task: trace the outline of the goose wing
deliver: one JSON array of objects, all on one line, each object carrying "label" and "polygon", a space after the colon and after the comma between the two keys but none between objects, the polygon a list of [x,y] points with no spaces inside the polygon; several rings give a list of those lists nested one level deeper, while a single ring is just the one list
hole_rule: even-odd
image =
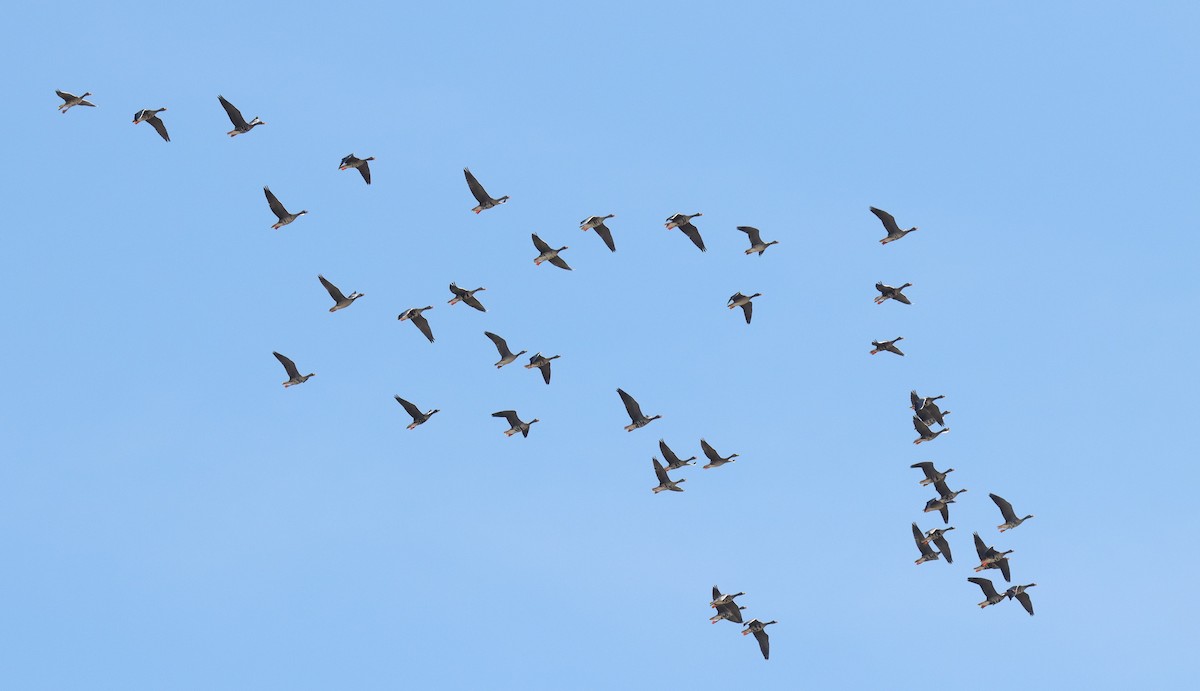
[{"label": "goose wing", "polygon": [[944,535],[940,535],[932,540],[937,547],[940,553],[948,563],[952,563],[952,554],[947,540]]},{"label": "goose wing", "polygon": [[895,345],[894,346],[894,342],[889,342],[884,345],[885,350],[891,352],[900,356],[906,355]]},{"label": "goose wing", "polygon": [[913,464],[909,468],[920,468],[928,479],[934,479],[936,471],[933,462],[928,461]]},{"label": "goose wing", "polygon": [[158,133],[165,141],[170,142],[170,137],[163,122],[156,115],[152,115],[146,119],[146,122],[150,123]]},{"label": "goose wing", "polygon": [[611,252],[615,252],[615,246],[610,229],[603,223],[601,223],[594,227],[596,234],[601,237],[606,246],[610,249]]},{"label": "goose wing", "polygon": [[486,309],[473,294],[464,291],[464,293],[460,296],[462,301],[469,306],[481,312],[486,312]]},{"label": "goose wing", "polygon": [[712,589],[713,599],[712,597],[713,603],[720,599],[722,595],[718,588],[715,584]]},{"label": "goose wing", "polygon": [[924,536],[915,522],[912,525],[912,529],[914,540],[922,556],[934,553],[927,543],[923,542]]},{"label": "goose wing", "polygon": [[415,421],[416,420],[423,416],[423,413],[413,404],[397,395],[393,397]]},{"label": "goose wing", "polygon": [[69,92],[65,92],[60,90],[55,90],[55,93],[65,102],[69,102],[77,97]]},{"label": "goose wing", "polygon": [[[670,482],[667,472],[657,458],[652,458],[656,476],[661,484],[666,484]],[[713,597],[716,599],[717,595]]]},{"label": "goose wing", "polygon": [[915,429],[922,438],[932,436],[931,430],[919,417],[914,415],[912,419],[913,423]]},{"label": "goose wing", "polygon": [[935,490],[938,492],[940,497],[944,499],[949,498],[952,493],[944,479],[943,480],[939,480],[934,483]]},{"label": "goose wing", "polygon": [[512,354],[507,345],[505,339],[493,333],[485,331],[484,333],[495,345],[501,357],[506,358],[512,356]]},{"label": "goose wing", "polygon": [[748,301],[742,305],[742,310],[743,308],[746,323],[750,325],[751,321],[753,308],[752,302]]},{"label": "goose wing", "polygon": [[[681,463],[681,459],[666,445],[664,440],[660,440],[659,445],[660,451],[670,466],[677,466]],[[718,598],[719,594],[714,596],[714,600]],[[714,585],[714,592],[716,589]]]},{"label": "goose wing", "polygon": [[510,426],[515,427],[521,424],[521,422],[516,411],[512,410],[506,410],[493,413],[493,417],[505,418],[510,424]]},{"label": "goose wing", "polygon": [[296,366],[292,360],[285,356],[277,352],[272,352],[277,359],[284,367],[290,378],[298,378],[300,375]]},{"label": "goose wing", "polygon": [[434,339],[430,326],[426,318],[421,314],[415,314],[410,319],[427,339],[432,343]]},{"label": "goose wing", "polygon": [[468,168],[464,168],[464,174],[472,194],[480,204],[484,204],[492,200],[482,186]]},{"label": "goose wing", "polygon": [[333,300],[337,303],[341,303],[346,299],[343,293],[333,284],[326,279],[321,274],[318,277],[321,283],[327,290]]},{"label": "goose wing", "polygon": [[997,596],[997,593],[991,580],[989,579],[978,577],[970,577],[967,580],[979,586],[983,592],[986,598],[991,599]]},{"label": "goose wing", "polygon": [[264,186],[263,190],[272,212],[281,220],[290,214],[274,194],[269,189],[269,187]]},{"label": "goose wing", "polygon": [[692,223],[687,222],[679,226],[680,230],[703,252],[707,251],[699,231]]},{"label": "goose wing", "polygon": [[226,112],[230,120],[236,129],[246,129],[247,123],[239,110],[232,104],[222,96],[218,95],[219,101]]},{"label": "goose wing", "polygon": [[703,439],[701,439],[701,445],[703,453],[709,460],[715,463],[723,460],[715,449]]},{"label": "goose wing", "polygon": [[769,637],[764,628],[760,628],[752,632],[758,643],[761,651],[763,655],[764,659],[769,659],[769,651],[770,647],[769,642]]},{"label": "goose wing", "polygon": [[371,176],[368,162],[364,160],[358,167],[358,170],[362,176],[367,185],[371,185]]},{"label": "goose wing", "polygon": [[536,249],[541,253],[546,253],[552,251],[552,248],[546,243],[534,232],[531,237]]},{"label": "goose wing", "polygon": [[729,603],[724,603],[718,606],[718,612],[725,613],[728,620],[739,625],[743,623],[743,618],[741,614],[742,607],[738,606],[735,602],[730,601]]},{"label": "goose wing", "polygon": [[1011,578],[1009,561],[1007,557],[1003,557],[995,562],[1001,572],[1006,582],[1011,582]]},{"label": "goose wing", "polygon": [[738,226],[737,229],[747,234],[752,247],[761,243],[760,231],[757,228],[748,226]]},{"label": "goose wing", "polygon": [[1034,614],[1033,606],[1029,594],[1025,590],[1015,595],[1015,597],[1030,615]]},{"label": "goose wing", "polygon": [[1012,506],[1008,501],[997,495],[993,494],[989,494],[989,496],[999,508],[1006,522],[1016,521],[1016,516]]},{"label": "goose wing", "polygon": [[907,305],[911,305],[911,302],[908,297],[903,294],[899,289],[893,291],[891,297],[896,300],[902,303]]},{"label": "goose wing", "polygon": [[628,394],[618,387],[617,391],[623,402],[631,421],[636,421],[644,418],[639,404]]},{"label": "goose wing", "polygon": [[536,365],[541,372],[545,383],[548,385],[551,379],[551,363],[549,359],[544,359]]},{"label": "goose wing", "polygon": [[872,206],[869,210],[880,219],[889,235],[896,234],[901,232],[894,218],[890,213]]},{"label": "goose wing", "polygon": [[974,535],[974,543],[977,554],[981,562],[987,556],[990,548],[986,545],[977,532]]},{"label": "goose wing", "polygon": [[911,390],[910,393],[911,408],[915,411],[919,410],[923,406],[924,402],[923,398],[919,396],[915,390]]},{"label": "goose wing", "polygon": [[549,263],[557,267],[568,271],[572,270],[565,260],[560,256],[557,255],[549,259]]}]

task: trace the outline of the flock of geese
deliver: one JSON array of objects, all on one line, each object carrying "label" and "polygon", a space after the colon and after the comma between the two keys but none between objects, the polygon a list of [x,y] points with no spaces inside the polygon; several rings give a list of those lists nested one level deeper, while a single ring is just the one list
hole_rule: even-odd
[{"label": "flock of geese", "polygon": [[[944,419],[951,411],[941,411],[936,402],[944,396],[920,397],[914,390],[911,394],[914,427],[919,435],[914,444],[930,441],[949,431]],[[672,480],[667,473],[695,464],[696,455],[683,460],[661,438],[657,445],[666,465],[656,457],[651,458],[657,482],[652,493],[685,491],[680,486],[686,479]],[[950,491],[945,476],[954,469],[939,472],[930,461],[913,464],[925,473],[922,485],[933,484],[939,495],[926,503],[925,512],[938,511],[948,525],[949,505],[965,490]],[[951,550],[946,535],[954,526],[922,532],[914,521],[912,531],[920,555],[917,564],[942,558],[952,564]],[[1027,589],[1037,584],[1013,586],[998,594],[989,579],[969,578],[983,589],[986,598],[981,608],[1015,597],[1032,616],[1033,610]],[[718,611],[711,623],[724,620],[743,625],[741,607],[734,600],[745,593],[723,594],[714,586],[710,606]],[[999,569],[1009,582],[1008,552],[985,545],[977,532],[974,538],[981,565],[975,570]],[[470,210],[477,214],[509,202],[509,195],[493,198],[468,168],[463,170],[468,189],[478,204]],[[678,230],[702,252],[708,251],[694,220],[704,214],[676,213],[666,219],[665,228]],[[561,254],[569,247],[553,248],[535,233],[530,236],[538,254],[533,260],[535,265],[546,263],[563,270],[572,270]],[[292,213],[266,185],[263,190],[268,206],[278,221],[270,227],[280,230],[308,213],[307,209]],[[222,96],[217,96],[233,127],[227,134],[233,138],[266,123],[257,117],[247,121],[236,107]],[[635,398],[619,387],[617,392],[631,421],[625,431],[640,429],[663,416],[646,416]],[[329,313],[348,308],[365,294],[354,290],[348,295],[321,274],[317,278],[333,300]],[[580,222],[581,231],[594,231],[612,253],[617,249],[607,222],[614,214],[591,216]],[[425,313],[434,307],[430,305],[405,309],[396,319],[411,322],[431,344],[436,340]],[[524,422],[516,410],[501,410],[491,415],[506,422],[505,436],[528,436],[536,418]],[[488,311],[476,295],[487,288],[464,289],[451,282],[449,306],[461,303],[480,312]],[[160,115],[166,107],[137,110],[132,123],[149,123],[165,142],[172,141]],[[395,399],[413,421],[406,427],[410,431],[428,422],[440,409],[426,410],[396,394]],[[887,231],[881,245],[897,241],[918,228],[901,229],[890,213],[870,206]],[[529,351],[513,352],[504,338],[488,330],[483,333],[495,345],[500,358],[494,365],[498,369],[512,363]],[[744,623],[743,635],[754,634],[764,658],[769,660],[769,639],[764,627],[778,622],[754,619]],[[761,256],[779,240],[763,241],[758,228],[737,225],[750,242],[744,254]],[[273,353],[289,377],[282,385],[286,388],[307,382],[315,373],[301,374],[294,361],[279,352]],[[911,283],[894,287],[878,281],[876,305],[892,300],[908,305],[913,304],[903,292]],[[752,323],[753,301],[762,293],[745,294],[739,291],[728,298],[727,309],[742,308],[746,324]],[[371,185],[370,157],[360,158],[351,153],[340,161],[339,170],[357,169],[366,184]],[[711,469],[733,462],[738,453],[723,456],[702,437],[700,450],[708,461],[702,468]],[[547,386],[551,381],[551,362],[562,356],[534,353],[524,368],[539,370]],[[990,494],[1005,518],[1001,532],[1014,528],[1033,516],[1017,517],[1007,500]],[[75,106],[94,107],[89,92],[79,96],[63,91],[55,91],[64,102],[57,109],[64,114]],[[882,352],[905,355],[896,345],[902,336],[888,341],[872,341],[872,355]]]}]

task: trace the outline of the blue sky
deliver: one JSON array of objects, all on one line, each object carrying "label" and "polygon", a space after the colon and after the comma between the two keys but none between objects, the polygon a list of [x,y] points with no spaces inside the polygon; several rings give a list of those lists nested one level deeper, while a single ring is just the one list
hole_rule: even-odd
[{"label": "blue sky", "polygon": [[[1195,7],[1183,3],[1014,5],[858,3],[821,9],[716,3],[416,7],[229,4],[177,8],[70,3],[19,7],[4,42],[9,162],[2,265],[12,293],[6,322],[0,507],[5,549],[0,645],[6,687],[25,689],[709,688],[915,688],[979,678],[988,669],[1021,688],[1183,688],[1198,613],[1188,578],[1196,567],[1193,444],[1196,242]],[[956,467],[951,485],[970,489],[952,509],[954,563],[916,565],[909,523],[935,527],[914,461]],[[1013,553],[1013,583],[1035,582],[1033,619],[1014,603],[978,610],[970,531]],[[685,469],[684,494],[652,495],[658,438],[689,457],[703,437],[738,462],[715,470]],[[747,616],[774,620],[770,662],[731,623],[708,624],[711,585],[746,594]],[[944,394],[953,433],[914,448],[909,389]],[[520,348],[557,355],[552,386],[515,365],[496,372],[488,329]],[[231,142],[218,94],[269,124]],[[527,439],[506,439],[490,412],[508,408],[542,420]],[[661,223],[669,214],[699,212],[706,255]],[[629,434],[617,386],[665,418]],[[463,165],[508,205],[473,216]],[[885,248],[871,204],[922,230]],[[1038,518],[1001,536],[991,491]],[[574,272],[535,266],[531,232],[560,247]],[[261,186],[308,216],[275,232]],[[609,212],[618,252],[578,229],[580,218]],[[912,306],[873,303],[875,281],[911,283]],[[412,433],[393,394],[444,411]],[[316,274],[367,297],[335,315]],[[449,282],[478,287],[487,314],[447,304]],[[172,143],[129,121],[137,109],[162,107]],[[781,244],[751,258],[735,225],[754,225]],[[723,306],[733,292],[761,292],[750,327]],[[425,304],[438,342],[429,344],[396,314]],[[273,349],[319,376],[287,391]],[[54,89],[91,93],[98,107],[57,114]],[[348,153],[375,157],[372,187],[336,165]],[[900,335],[908,357],[867,356],[871,340]]]}]

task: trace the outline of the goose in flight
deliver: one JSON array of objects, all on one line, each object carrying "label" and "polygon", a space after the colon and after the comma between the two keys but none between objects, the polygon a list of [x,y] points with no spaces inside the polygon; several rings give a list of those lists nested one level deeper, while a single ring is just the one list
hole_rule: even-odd
[{"label": "goose in flight", "polygon": [[742,631],[742,635],[753,634],[756,639],[765,660],[769,659],[769,639],[768,634],[764,630],[766,626],[777,623],[777,621],[762,622],[757,619],[753,619],[746,624],[746,629]]},{"label": "goose in flight", "polygon": [[697,458],[694,455],[687,459],[681,459],[666,445],[665,441],[660,439],[659,444],[660,451],[664,457],[668,464],[665,470],[675,470],[690,465],[694,465],[693,461]]},{"label": "goose in flight", "polygon": [[319,280],[336,304],[328,310],[332,313],[350,306],[355,300],[366,295],[356,291],[347,297],[333,284],[321,275],[317,275]]},{"label": "goose in flight", "polygon": [[914,563],[918,565],[926,562],[939,559],[939,554],[929,547],[928,542],[924,539],[924,535],[915,522],[912,522],[912,531],[915,543],[921,555]]},{"label": "goose in flight", "polygon": [[736,597],[745,595],[744,591],[733,594],[722,594],[717,586],[715,584],[712,589],[712,595],[713,599],[710,602],[710,607],[715,608],[722,604],[728,604],[733,602]]},{"label": "goose in flight", "polygon": [[585,232],[591,229],[595,230],[597,235],[600,237],[611,252],[615,252],[615,245],[610,230],[606,225],[604,221],[615,216],[614,214],[609,214],[604,216],[592,216],[581,222],[580,227]]},{"label": "goose in flight", "polygon": [[920,397],[915,390],[910,390],[910,407],[914,412],[918,411],[925,406],[937,400],[944,398],[944,395],[940,395],[932,397]]},{"label": "goose in flight", "polygon": [[564,246],[557,249],[553,249],[546,243],[534,232],[531,236],[533,243],[540,253],[538,257],[533,260],[536,266],[544,262],[548,262],[555,266],[568,271],[572,270],[570,266],[559,256],[560,252],[569,248]]},{"label": "goose in flight", "polygon": [[421,308],[410,308],[398,315],[397,319],[401,321],[410,320],[432,344],[435,340],[428,322],[426,318],[422,315],[422,312],[432,309],[432,305]]},{"label": "goose in flight", "polygon": [[884,226],[887,232],[887,236],[879,242],[885,245],[899,239],[912,232],[918,230],[917,226],[906,230],[900,229],[892,215],[887,212],[872,206],[870,211],[877,216]]},{"label": "goose in flight", "polygon": [[689,215],[677,213],[666,219],[665,227],[669,229],[679,228],[702,252],[707,252],[702,238],[697,228],[691,223],[691,219],[702,216],[702,212]]},{"label": "goose in flight", "polygon": [[945,537],[945,533],[955,529],[952,525],[944,529],[933,529],[927,532],[921,540],[926,543],[932,541],[936,545],[940,553],[945,559],[948,564],[952,564],[952,554],[948,542]]},{"label": "goose in flight", "polygon": [[980,565],[974,569],[977,573],[989,567],[989,565],[998,563],[1005,558],[1015,550],[1010,550],[1002,552],[998,551],[994,547],[986,545],[977,532],[973,534],[975,547],[980,560]]},{"label": "goose in flight", "polygon": [[905,353],[898,348],[895,343],[904,338],[899,336],[889,341],[872,341],[871,345],[875,348],[869,353],[873,355],[883,351],[890,352],[900,356],[905,356]]},{"label": "goose in flight", "polygon": [[925,423],[917,416],[913,416],[912,420],[915,429],[920,437],[912,442],[918,444],[935,439],[942,434],[950,431],[950,428],[944,427],[935,433],[930,430],[929,426]]},{"label": "goose in flight", "polygon": [[661,414],[650,417],[646,417],[642,412],[639,405],[635,399],[618,387],[617,391],[621,398],[628,414],[631,420],[631,424],[626,426],[625,430],[629,432],[645,426],[654,420],[662,418]]},{"label": "goose in flight", "polygon": [[410,430],[414,429],[429,420],[430,417],[441,411],[437,408],[424,413],[415,405],[395,394],[394,398],[405,410],[412,418],[413,422],[406,428]]},{"label": "goose in flight", "polygon": [[664,491],[684,492],[683,488],[677,486],[681,483],[686,481],[686,479],[680,479],[676,481],[672,481],[668,476],[665,468],[661,464],[657,458],[653,458],[652,460],[656,476],[659,482],[658,486],[652,488],[653,493],[657,494]]},{"label": "goose in flight", "polygon": [[140,110],[134,115],[133,124],[138,124],[142,122],[148,122],[158,133],[164,141],[170,142],[170,138],[164,123],[160,119],[157,114],[166,110],[166,107],[157,109],[146,109]]},{"label": "goose in flight", "polygon": [[227,133],[231,138],[241,134],[247,133],[255,127],[259,125],[265,125],[266,123],[262,121],[256,116],[249,122],[246,121],[239,110],[227,100],[219,94],[218,98],[222,106],[226,112],[234,128]]},{"label": "goose in flight", "polygon": [[486,312],[486,309],[474,295],[477,292],[487,290],[483,286],[472,290],[468,290],[460,288],[453,282],[449,285],[449,290],[455,295],[452,299],[448,301],[448,304],[453,305],[461,301],[467,305],[481,312]]},{"label": "goose in flight", "polygon": [[89,91],[80,96],[76,96],[68,92],[56,90],[56,94],[65,102],[57,107],[60,112],[64,114],[71,108],[75,106],[80,106],[95,107],[95,104],[86,100],[86,97],[92,95]]},{"label": "goose in flight", "polygon": [[1015,513],[1011,504],[1001,497],[995,494],[989,494],[990,497],[1000,510],[1006,522],[997,527],[1001,533],[1019,526],[1025,521],[1035,516],[1033,515],[1027,515],[1022,518],[1018,518]]},{"label": "goose in flight", "polygon": [[984,608],[988,606],[997,604],[1005,600],[1005,594],[997,593],[991,580],[979,577],[970,577],[967,580],[979,586],[982,590],[986,600],[978,604],[979,608]]},{"label": "goose in flight", "polygon": [[283,366],[290,379],[282,383],[285,388],[304,383],[316,373],[310,373],[306,375],[301,375],[293,361],[287,357],[277,352],[272,353]]},{"label": "goose in flight", "polygon": [[727,457],[721,457],[717,451],[703,439],[701,439],[702,452],[710,462],[702,467],[702,469],[716,468],[733,461],[733,459],[740,455],[735,453]]},{"label": "goose in flight", "polygon": [[375,160],[374,156],[363,159],[359,159],[352,153],[342,159],[338,170],[345,170],[351,168],[357,169],[360,173],[367,185],[371,185],[371,175],[368,162]]},{"label": "goose in flight", "polygon": [[301,216],[307,214],[307,209],[294,214],[289,212],[267,186],[263,186],[264,194],[271,210],[278,217],[278,222],[272,225],[272,229],[278,229],[293,222]]},{"label": "goose in flight", "polygon": [[515,361],[521,355],[527,352],[525,349],[515,354],[510,351],[505,339],[493,333],[485,331],[484,333],[495,345],[502,359],[494,365],[498,369]]},{"label": "goose in flight", "polygon": [[910,299],[901,292],[914,284],[906,283],[898,287],[893,287],[877,281],[875,288],[882,294],[874,299],[876,304],[881,304],[889,299],[893,299],[907,305],[911,305]]},{"label": "goose in flight", "polygon": [[748,296],[743,294],[739,291],[730,297],[726,304],[729,309],[733,309],[740,306],[743,310],[746,323],[750,325],[752,317],[753,307],[751,300],[762,295],[761,293],[756,293]]},{"label": "goose in flight", "polygon": [[522,434],[523,437],[527,437],[532,424],[540,421],[536,418],[527,423],[520,420],[515,410],[506,410],[493,413],[493,417],[505,418],[510,423],[510,428],[503,433],[510,437],[518,433]]},{"label": "goose in flight", "polygon": [[953,499],[948,500],[937,497],[927,501],[926,505],[923,512],[939,512],[943,518],[944,524],[948,524],[948,504],[955,503]]},{"label": "goose in flight", "polygon": [[1015,597],[1022,605],[1029,615],[1034,615],[1033,605],[1029,596],[1026,590],[1037,585],[1035,582],[1027,585],[1018,585],[1008,588],[1004,595],[1010,600]]},{"label": "goose in flight", "polygon": [[943,472],[937,471],[933,463],[928,461],[913,464],[909,468],[920,468],[924,473],[926,477],[919,482],[923,486],[946,480],[947,473],[954,471],[952,467]]},{"label": "goose in flight", "polygon": [[478,202],[478,205],[471,210],[475,213],[478,214],[485,210],[507,202],[510,197],[506,195],[498,199],[492,199],[468,168],[464,168],[464,174],[471,192]]},{"label": "goose in flight", "polygon": [[710,618],[710,623],[715,624],[722,620],[727,620],[740,625],[743,622],[741,612],[746,607],[738,605],[733,601],[716,606],[717,614]]},{"label": "goose in flight", "polygon": [[529,369],[536,368],[541,371],[544,381],[548,385],[551,379],[551,360],[560,358],[559,354],[546,358],[539,352],[530,358],[530,362],[524,368]]},{"label": "goose in flight", "polygon": [[764,243],[761,238],[759,229],[748,226],[737,226],[737,229],[747,234],[749,239],[750,245],[749,249],[745,250],[745,254],[748,255],[756,253],[761,256],[769,246],[779,243],[775,240]]}]

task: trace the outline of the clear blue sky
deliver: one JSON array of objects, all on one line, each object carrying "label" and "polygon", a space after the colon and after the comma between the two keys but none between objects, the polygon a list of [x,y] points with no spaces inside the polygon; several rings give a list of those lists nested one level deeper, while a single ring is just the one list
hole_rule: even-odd
[{"label": "clear blue sky", "polygon": [[[836,3],[824,9],[729,3],[445,5],[213,3],[187,7],[69,3],[20,5],[4,31],[7,161],[1,265],[9,288],[2,355],[0,685],[14,689],[926,688],[1000,675],[1010,688],[1181,688],[1189,683],[1196,628],[1195,406],[1197,322],[1196,7],[1188,3]],[[954,562],[916,565],[909,523],[935,527],[914,461],[955,467],[952,486],[970,488],[952,511]],[[1033,619],[1014,602],[979,611],[970,531],[1013,553],[1013,582],[1036,582]],[[738,462],[715,470],[686,469],[686,493],[654,495],[650,460],[660,436],[686,457],[705,439]],[[711,585],[746,594],[746,616],[774,620],[770,662],[732,625],[707,623]],[[944,394],[953,433],[914,448],[909,389]],[[518,348],[558,355],[552,386],[516,365],[496,372],[488,329]],[[232,141],[217,94],[270,123]],[[491,412],[509,407],[542,420],[527,439],[506,439]],[[700,212],[706,255],[661,222],[674,212]],[[629,434],[617,386],[665,419]],[[463,165],[508,205],[473,216]],[[1001,536],[991,490],[1038,518]],[[531,231],[559,247],[575,271],[533,266]],[[875,281],[912,282],[912,306],[872,303]],[[874,204],[920,232],[883,248]],[[264,183],[304,218],[278,232],[261,192]],[[435,345],[395,318],[404,308],[430,304]],[[129,121],[137,109],[164,107],[171,144]],[[447,304],[449,281],[483,291],[487,314]],[[316,274],[367,297],[334,315]],[[444,411],[412,433],[394,394]],[[723,304],[737,290],[762,293],[749,327]],[[750,258],[736,225],[754,225],[781,244]],[[348,152],[375,157],[373,186],[336,166]],[[98,107],[57,114],[54,89],[91,93]],[[286,391],[276,349],[318,377]],[[577,222],[611,212],[616,254]],[[900,336],[908,357],[868,356],[871,339]]]}]

